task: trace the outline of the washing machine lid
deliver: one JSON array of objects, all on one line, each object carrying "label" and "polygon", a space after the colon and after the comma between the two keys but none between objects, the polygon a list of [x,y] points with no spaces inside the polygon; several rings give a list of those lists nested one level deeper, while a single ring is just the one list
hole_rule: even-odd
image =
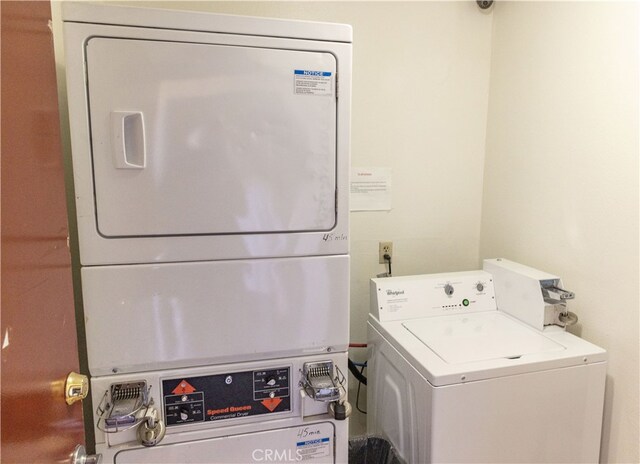
[{"label": "washing machine lid", "polygon": [[526,355],[540,353],[561,352],[565,350],[564,346],[529,327],[518,322],[498,311],[484,312],[425,318],[405,321],[402,325],[447,364],[459,364],[500,359],[516,359]]},{"label": "washing machine lid", "polygon": [[380,333],[382,344],[398,351],[420,375],[434,387],[445,386],[555,369],[574,367],[607,361],[607,354],[605,350],[558,327],[551,326],[539,331],[501,311],[480,311],[474,313],[456,314],[381,322],[373,315],[369,314],[370,336]]}]

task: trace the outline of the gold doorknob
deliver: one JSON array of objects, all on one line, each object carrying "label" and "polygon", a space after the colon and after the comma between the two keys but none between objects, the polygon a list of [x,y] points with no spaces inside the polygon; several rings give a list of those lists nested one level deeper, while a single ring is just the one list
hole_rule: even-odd
[{"label": "gold doorknob", "polygon": [[65,399],[68,405],[70,405],[78,401],[81,401],[87,397],[89,390],[89,384],[88,377],[79,373],[71,372],[67,377],[65,385]]}]

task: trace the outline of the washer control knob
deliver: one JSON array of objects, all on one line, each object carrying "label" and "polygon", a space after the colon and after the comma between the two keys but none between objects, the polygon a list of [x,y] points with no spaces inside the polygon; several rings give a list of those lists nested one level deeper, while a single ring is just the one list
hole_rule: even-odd
[{"label": "washer control knob", "polygon": [[478,292],[482,292],[484,289],[484,284],[482,282],[478,282],[476,285],[476,288]]},{"label": "washer control knob", "polygon": [[449,296],[453,295],[454,291],[454,287],[451,284],[447,283],[444,288],[445,293]]}]

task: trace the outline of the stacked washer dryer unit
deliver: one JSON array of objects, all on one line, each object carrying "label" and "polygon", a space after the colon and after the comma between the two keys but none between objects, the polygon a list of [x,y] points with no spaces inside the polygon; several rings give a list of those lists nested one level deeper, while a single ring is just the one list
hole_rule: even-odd
[{"label": "stacked washer dryer unit", "polygon": [[559,277],[502,259],[485,260],[483,271],[373,279],[371,283],[371,310],[368,325],[370,347],[368,405],[368,432],[388,438],[407,462],[418,464],[434,462],[598,462],[599,456],[606,370],[606,351],[565,331],[564,325],[576,317],[567,310],[567,302],[574,294],[564,291]]},{"label": "stacked washer dryer unit", "polygon": [[351,27],[339,25],[74,3],[63,4],[66,64],[86,335],[97,450],[106,462],[270,462],[307,461],[326,463],[346,462],[348,433],[344,378],[347,363],[349,282],[348,229],[348,184],[351,56]]}]

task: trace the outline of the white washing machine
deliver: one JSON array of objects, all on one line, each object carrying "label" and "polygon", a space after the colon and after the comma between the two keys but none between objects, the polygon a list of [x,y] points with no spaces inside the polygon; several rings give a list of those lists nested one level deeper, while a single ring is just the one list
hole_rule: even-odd
[{"label": "white washing machine", "polygon": [[564,325],[576,319],[567,310],[566,301],[574,296],[563,289],[558,277],[505,260],[485,260],[483,271],[373,279],[371,283],[371,310],[368,324],[370,353],[368,382],[368,432],[388,438],[407,462],[418,464],[434,462],[568,462],[575,463],[598,462],[600,445],[606,370],[606,351],[565,331]]},{"label": "white washing machine", "polygon": [[95,448],[105,462],[205,462],[209,463],[292,462],[346,463],[348,434],[346,381],[349,317],[348,199],[352,30],[351,26],[95,4],[64,2],[63,9],[66,70],[87,351],[94,411]]}]

